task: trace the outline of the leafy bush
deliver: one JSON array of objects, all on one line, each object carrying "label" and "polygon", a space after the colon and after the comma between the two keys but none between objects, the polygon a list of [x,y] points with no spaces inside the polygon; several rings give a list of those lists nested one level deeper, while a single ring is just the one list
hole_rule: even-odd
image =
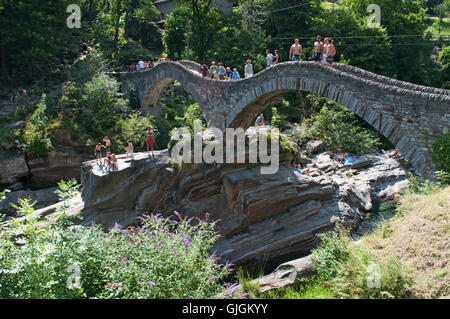
[{"label": "leafy bush", "polygon": [[[104,232],[97,224],[86,227],[73,224],[65,214],[68,206],[64,205],[57,214],[57,218],[44,227],[34,212],[34,204],[25,198],[17,208],[19,214],[24,217],[9,224],[0,226],[0,298],[190,298],[210,298],[219,295],[225,288],[221,281],[231,269],[231,265],[219,265],[215,256],[208,253],[216,239],[215,223],[208,220],[208,216],[194,224],[191,219],[182,218],[176,213],[177,218],[162,218],[159,214],[150,216],[143,215],[139,226],[125,230],[118,225],[108,232]],[[76,185],[71,182],[60,186],[59,197],[67,203],[76,192]]]},{"label": "leafy bush", "polygon": [[89,48],[87,54],[81,58],[76,61],[71,67],[70,72],[70,77],[73,81],[78,83],[82,85],[86,82],[91,80],[95,76],[99,75],[100,73],[108,71],[108,61],[104,58],[102,53],[98,50],[93,48]]},{"label": "leafy bush", "polygon": [[15,148],[15,138],[14,129],[10,128],[2,128],[2,130],[0,130],[0,151],[1,149],[5,150],[9,150]]},{"label": "leafy bush", "polygon": [[333,296],[339,298],[402,298],[407,295],[411,280],[406,274],[402,266],[398,260],[393,258],[383,262],[374,257],[370,252],[360,247],[349,247],[350,241],[348,234],[339,230],[319,235],[322,241],[312,252],[312,260],[316,274],[315,281],[319,280],[325,281],[325,285],[330,288]]},{"label": "leafy bush", "polygon": [[440,170],[445,172],[450,173],[450,135],[449,133],[438,136],[432,145],[432,149],[431,154],[433,162],[435,166],[436,170],[440,171]]},{"label": "leafy bush", "polygon": [[271,125],[282,130],[286,127],[285,126],[284,122],[287,118],[287,116],[285,115],[280,115],[276,107],[272,107],[272,114]]},{"label": "leafy bush", "polygon": [[131,113],[128,117],[118,120],[116,124],[116,129],[117,135],[112,138],[114,143],[118,146],[118,150],[121,152],[125,152],[127,148],[127,140],[130,140],[133,144],[135,151],[146,151],[145,134],[147,127],[151,127],[155,132],[156,135],[158,133],[152,122],[152,116],[146,117],[141,115],[141,112],[137,111]]},{"label": "leafy bush", "polygon": [[49,120],[46,114],[46,97],[44,93],[41,98],[41,99],[31,117],[28,121],[23,131],[15,131],[18,136],[18,145],[22,152],[31,154],[31,156],[40,157],[46,156],[53,147],[50,134],[47,131]]},{"label": "leafy bush", "polygon": [[450,173],[442,170],[434,172],[436,173],[436,178],[439,184],[444,185],[450,185]]},{"label": "leafy bush", "polygon": [[335,231],[324,233],[318,235],[321,241],[318,247],[312,250],[312,260],[316,272],[322,276],[327,277],[335,276],[344,261],[348,259],[350,255],[350,250],[348,246],[350,241],[350,238],[347,233]]},{"label": "leafy bush", "polygon": [[346,152],[358,155],[363,154],[369,150],[378,147],[379,143],[379,139],[358,125],[355,115],[344,107],[330,101],[321,109],[321,111],[302,123],[300,129],[295,133],[293,137],[299,145],[303,145],[312,140],[321,140],[325,143],[325,148],[334,152]]},{"label": "leafy bush", "polygon": [[[408,191],[413,194],[428,194],[433,192],[439,188],[439,185],[427,179],[426,179],[419,174],[415,175],[411,173],[409,173],[409,178],[408,176],[409,183],[409,187]],[[441,176],[444,182],[446,178],[445,174],[441,175]]]}]

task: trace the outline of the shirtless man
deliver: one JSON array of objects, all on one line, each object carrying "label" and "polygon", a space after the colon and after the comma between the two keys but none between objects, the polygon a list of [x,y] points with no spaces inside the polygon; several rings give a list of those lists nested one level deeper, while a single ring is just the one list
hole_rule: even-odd
[{"label": "shirtless man", "polygon": [[105,148],[105,146],[100,143],[98,143],[95,148],[95,155],[97,160],[97,164],[99,164],[99,160],[101,165],[102,160],[101,162],[102,156],[102,151],[101,153],[102,148]]},{"label": "shirtless man", "polygon": [[104,141],[106,147],[105,147],[107,152],[111,152],[111,142],[108,137],[109,136],[105,136],[103,140],[103,143]]},{"label": "shirtless man", "polygon": [[299,39],[295,39],[295,43],[291,46],[289,55],[289,59],[293,61],[300,61],[302,57],[302,47],[299,43]]},{"label": "shirtless man", "polygon": [[316,41],[314,44],[314,54],[313,59],[316,63],[320,63],[320,60],[321,62],[324,47],[322,42],[321,41],[321,37],[319,36],[316,37]]},{"label": "shirtless man", "polygon": [[326,61],[328,66],[332,66],[333,60],[334,62],[334,57],[336,53],[335,47],[331,38],[328,39],[327,52],[327,56]]},{"label": "shirtless man", "polygon": [[149,127],[148,126],[146,133],[146,138],[147,152],[149,156],[149,147],[151,147],[152,155],[153,157],[154,155],[154,151],[153,147],[154,143],[154,131]]}]

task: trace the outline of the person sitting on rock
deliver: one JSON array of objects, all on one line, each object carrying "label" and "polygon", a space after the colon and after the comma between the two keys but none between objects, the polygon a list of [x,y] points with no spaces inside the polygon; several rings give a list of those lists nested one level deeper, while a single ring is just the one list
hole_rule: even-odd
[{"label": "person sitting on rock", "polygon": [[303,174],[308,175],[309,175],[309,168],[305,169],[302,171],[301,169],[302,167],[300,163],[297,163],[293,161],[291,163],[294,168],[294,170],[303,175]]},{"label": "person sitting on rock", "polygon": [[107,151],[106,158],[105,156],[104,164],[107,165],[107,169],[109,170],[109,169],[112,164],[112,156],[111,152]]},{"label": "person sitting on rock", "polygon": [[111,157],[111,162],[112,168],[113,170],[117,170],[118,168],[118,161],[115,154],[112,154]]},{"label": "person sitting on rock", "polygon": [[397,157],[399,154],[399,149],[397,148],[392,152],[387,152],[382,149],[382,153],[386,155],[389,158],[393,157]]}]

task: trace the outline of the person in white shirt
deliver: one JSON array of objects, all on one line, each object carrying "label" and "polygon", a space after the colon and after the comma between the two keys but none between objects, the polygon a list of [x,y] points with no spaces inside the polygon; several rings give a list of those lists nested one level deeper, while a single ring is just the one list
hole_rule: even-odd
[{"label": "person in white shirt", "polygon": [[139,70],[144,70],[145,66],[145,62],[142,60],[141,59],[138,63],[139,67]]},{"label": "person in white shirt", "polygon": [[267,68],[272,66],[273,65],[274,57],[270,52],[270,50],[268,49],[266,50],[267,58],[266,56],[267,62],[266,68],[267,66]]},{"label": "person in white shirt", "polygon": [[245,68],[244,66],[245,73],[244,71],[245,77],[245,78],[249,78],[253,76],[254,75],[253,66],[251,63],[251,60],[247,60],[246,63]]}]

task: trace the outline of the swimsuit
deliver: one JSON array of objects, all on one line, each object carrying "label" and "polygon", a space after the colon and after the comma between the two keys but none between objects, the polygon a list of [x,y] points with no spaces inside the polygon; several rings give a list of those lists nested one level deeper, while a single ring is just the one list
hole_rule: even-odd
[{"label": "swimsuit", "polygon": [[322,60],[320,58],[321,52],[314,52],[314,56],[313,59],[314,61],[318,61]]},{"label": "swimsuit", "polygon": [[293,61],[300,61],[300,55],[293,55],[292,60]]},{"label": "swimsuit", "polygon": [[95,152],[97,157],[101,157],[102,155],[101,151],[100,150],[96,150]]}]

